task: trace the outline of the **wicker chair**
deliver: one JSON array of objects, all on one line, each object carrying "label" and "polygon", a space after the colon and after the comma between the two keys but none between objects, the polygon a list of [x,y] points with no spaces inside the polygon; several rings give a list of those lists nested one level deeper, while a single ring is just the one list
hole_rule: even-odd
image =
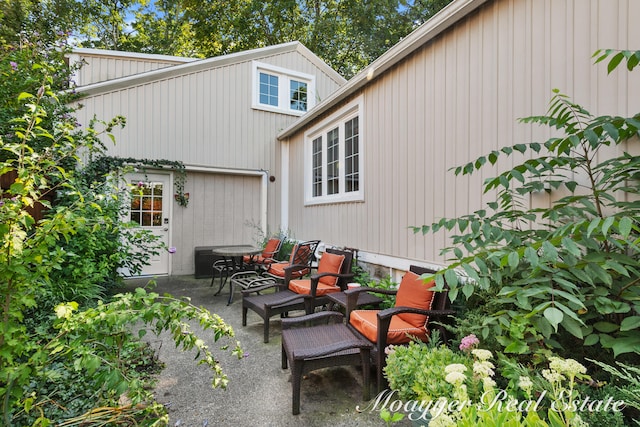
[{"label": "wicker chair", "polygon": [[[449,316],[454,315],[455,311],[449,309],[448,288],[445,283],[445,290],[441,292],[435,292],[431,290],[435,283],[424,283],[419,275],[426,274],[432,274],[436,271],[416,266],[411,266],[409,271],[403,278],[398,290],[370,288],[358,288],[347,291],[347,315],[349,328],[359,337],[369,340],[374,346],[371,352],[372,364],[376,365],[378,391],[382,390],[385,383],[383,372],[386,361],[385,349],[389,344],[400,345],[406,344],[412,339],[418,338],[424,341],[428,341],[431,329],[438,329],[442,338],[446,343],[446,329],[441,325],[433,324],[433,320],[446,321]],[[396,306],[382,310],[356,310],[358,294],[369,291],[374,291],[379,294],[396,295]]]},{"label": "wicker chair", "polygon": [[[242,325],[246,327],[248,310],[254,311],[263,319],[264,325],[263,330],[265,343],[269,342],[269,328],[270,318],[278,314],[282,315],[291,311],[303,310],[308,314],[314,311],[316,307],[329,303],[326,294],[343,291],[347,288],[347,283],[355,277],[351,271],[353,260],[353,252],[334,249],[327,249],[317,266],[317,273],[307,279],[293,278],[290,273],[300,268],[294,265],[285,269],[285,282],[281,283],[271,278],[263,278],[264,282],[253,282],[249,283],[248,289],[242,291]],[[269,289],[275,289],[274,293],[262,293]]]}]

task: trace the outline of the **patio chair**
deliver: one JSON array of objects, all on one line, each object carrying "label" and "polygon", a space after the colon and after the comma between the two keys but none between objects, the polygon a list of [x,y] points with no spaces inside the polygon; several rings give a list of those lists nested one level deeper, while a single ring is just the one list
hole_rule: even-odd
[{"label": "patio chair", "polygon": [[269,265],[263,275],[269,277],[282,281],[294,278],[301,278],[309,274],[311,269],[311,265],[314,260],[315,252],[321,240],[312,240],[296,244],[292,251],[288,261],[274,262]]},{"label": "patio chair", "polygon": [[[293,279],[289,273],[294,266],[286,268],[285,274],[286,278],[284,284],[272,278],[263,278],[263,282],[256,282],[249,283],[249,289],[242,290],[242,325],[246,327],[248,310],[250,309],[258,314],[263,320],[264,343],[269,342],[269,330],[270,318],[277,314],[285,315],[291,311],[303,310],[308,314],[312,313],[316,307],[329,303],[326,294],[343,291],[347,288],[347,283],[355,277],[351,270],[353,259],[353,252],[334,249],[327,249],[317,266],[317,272],[307,279]],[[269,289],[275,289],[275,292],[267,293],[261,293]],[[263,286],[254,286],[258,283]]]},{"label": "patio chair", "polygon": [[273,263],[278,261],[275,258],[282,246],[282,239],[275,237],[269,239],[265,245],[261,253],[257,255],[248,255],[243,257],[243,264],[244,268],[253,270],[262,269],[266,270]]},{"label": "patio chair", "polygon": [[[372,363],[376,366],[378,392],[383,389],[384,382],[383,369],[386,363],[386,356],[385,349],[389,344],[398,345],[408,344],[412,339],[417,339],[428,342],[431,329],[438,329],[442,338],[446,341],[446,332],[444,327],[433,323],[434,318],[441,321],[456,313],[449,309],[448,286],[441,292],[436,292],[431,289],[436,285],[434,281],[425,284],[420,274],[433,274],[435,271],[416,266],[411,266],[410,271],[405,274],[397,290],[370,288],[358,288],[347,291],[347,310],[348,326],[356,335],[372,342],[374,346],[371,353]],[[354,310],[357,304],[358,294],[369,291],[396,296],[395,306],[384,310]]]}]

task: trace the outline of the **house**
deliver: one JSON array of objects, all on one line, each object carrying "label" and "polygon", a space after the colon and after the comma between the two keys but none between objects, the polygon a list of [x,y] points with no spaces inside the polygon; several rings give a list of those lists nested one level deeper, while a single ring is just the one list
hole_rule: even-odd
[{"label": "house", "polygon": [[[545,114],[555,87],[594,114],[632,115],[640,110],[640,74],[620,69],[607,76],[606,64],[594,65],[593,53],[598,49],[638,49],[640,4],[637,0],[594,0],[587,2],[572,0],[455,0],[306,114],[276,135],[281,145],[281,225],[300,239],[321,239],[325,244],[359,248],[359,261],[380,267],[376,274],[395,277],[412,263],[434,268],[446,263],[439,251],[450,244],[445,233],[430,235],[415,234],[408,228],[474,212],[494,200],[492,194],[483,194],[483,179],[495,176],[497,168],[468,176],[455,176],[451,169],[505,146],[543,140],[551,136],[550,129],[519,123],[518,118]],[[524,202],[534,205],[548,204],[552,196],[544,192]],[[497,165],[501,171],[510,165],[508,158]]]},{"label": "house", "polygon": [[75,77],[83,106],[77,113],[77,120],[84,126],[95,116],[106,121],[119,115],[127,118],[126,128],[113,131],[117,144],[108,146],[108,155],[122,158],[179,161],[185,165],[187,174],[183,192],[189,196],[186,208],[175,202],[173,187],[178,178],[174,172],[149,167],[127,177],[128,181],[144,186],[144,199],[132,200],[131,218],[161,237],[168,247],[176,248],[175,253],[162,252],[143,273],[156,275],[169,274],[194,274],[194,247],[255,243],[259,233],[280,231],[280,163],[283,157],[275,136],[346,82],[341,76],[300,43],[292,42],[279,45],[201,60],[154,55],[84,49],[78,49],[69,56],[69,62],[85,62]]}]

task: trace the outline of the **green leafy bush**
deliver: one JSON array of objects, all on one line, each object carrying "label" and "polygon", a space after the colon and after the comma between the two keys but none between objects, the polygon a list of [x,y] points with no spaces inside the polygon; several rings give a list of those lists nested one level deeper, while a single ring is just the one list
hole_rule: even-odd
[{"label": "green leafy bush", "polygon": [[387,362],[384,372],[391,389],[397,392],[399,398],[405,400],[423,400],[427,401],[434,400],[442,396],[449,396],[453,391],[453,386],[445,381],[444,367],[450,364],[458,363],[467,365],[471,369],[471,360],[459,353],[455,352],[444,345],[437,344],[437,340],[433,340],[434,344],[427,344],[417,341],[412,341],[406,346],[391,346],[388,350]]},{"label": "green leafy bush", "polygon": [[[183,301],[138,289],[135,293],[118,295],[110,300],[102,300],[103,290],[118,280],[117,269],[123,267],[137,272],[159,246],[151,235],[120,222],[121,196],[111,179],[99,186],[79,180],[76,168],[81,154],[99,151],[97,123],[103,123],[105,133],[124,122],[117,118],[107,123],[95,121],[82,131],[56,93],[61,89],[58,76],[69,72],[57,51],[27,44],[21,48],[4,47],[0,53],[0,71],[4,76],[24,69],[28,78],[0,78],[0,97],[15,95],[15,102],[9,99],[0,109],[0,176],[13,172],[14,180],[0,195],[0,339],[0,425],[80,425],[131,424],[148,425],[166,418],[165,410],[154,402],[146,386],[149,377],[144,372],[152,363],[138,341],[148,330],[158,333],[166,330],[181,349],[198,349],[197,363],[209,365],[213,372],[212,386],[225,388],[227,379],[207,344],[190,329],[189,320],[212,332],[214,341],[233,338],[233,330],[219,317]],[[47,210],[45,217],[36,223],[32,208],[39,201]],[[240,346],[224,343],[223,347],[242,357]],[[55,192],[55,203],[51,203],[46,196]],[[61,60],[54,64],[52,56]]]}]

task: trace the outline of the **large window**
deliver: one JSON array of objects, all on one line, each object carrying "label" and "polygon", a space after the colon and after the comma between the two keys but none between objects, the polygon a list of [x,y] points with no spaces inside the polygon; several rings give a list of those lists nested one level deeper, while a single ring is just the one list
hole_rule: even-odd
[{"label": "large window", "polygon": [[313,76],[262,63],[253,62],[254,73],[253,108],[258,109],[295,115],[302,115],[314,105],[315,80]]},{"label": "large window", "polygon": [[330,203],[363,200],[362,181],[362,156],[361,97],[360,97],[312,129],[305,133],[305,200],[306,204]]}]

